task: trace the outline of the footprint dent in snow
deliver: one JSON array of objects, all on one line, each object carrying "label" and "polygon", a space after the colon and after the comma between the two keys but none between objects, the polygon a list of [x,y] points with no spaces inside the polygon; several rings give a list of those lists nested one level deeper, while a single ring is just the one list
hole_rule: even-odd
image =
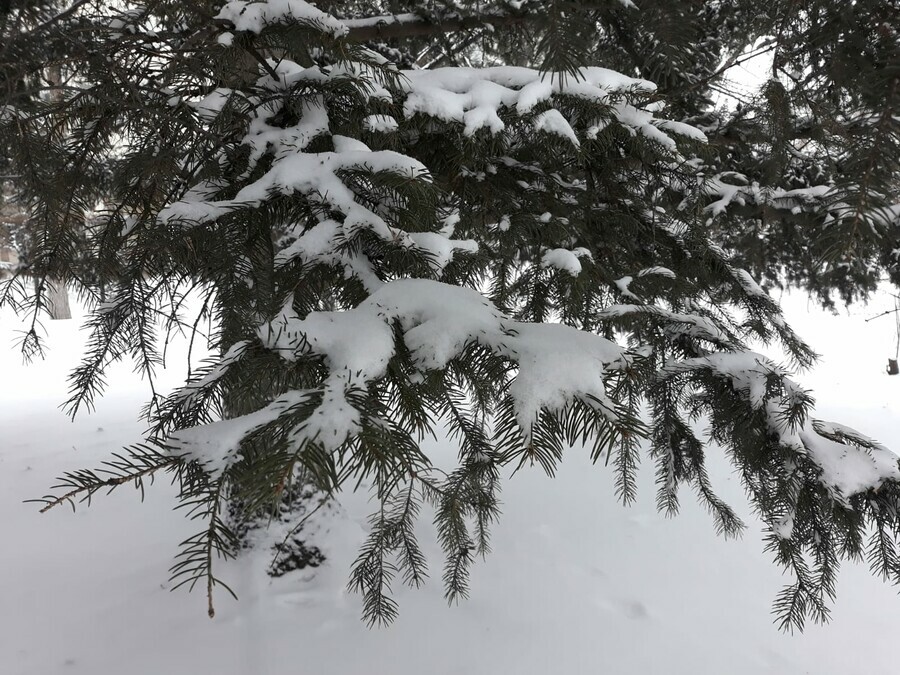
[{"label": "footprint dent in snow", "polygon": [[637,620],[645,620],[650,618],[649,612],[645,604],[637,600],[626,600],[619,603],[622,611],[628,619]]}]

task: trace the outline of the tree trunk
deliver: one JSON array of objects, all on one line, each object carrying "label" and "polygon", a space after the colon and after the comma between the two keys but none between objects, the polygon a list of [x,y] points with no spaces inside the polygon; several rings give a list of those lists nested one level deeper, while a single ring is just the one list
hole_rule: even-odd
[{"label": "tree trunk", "polygon": [[[66,285],[63,281],[53,279],[48,277],[45,281],[48,307],[51,320],[60,320],[71,319],[71,313]],[[50,66],[47,70],[47,79],[52,88],[50,94],[51,100],[58,101],[62,100],[62,91],[59,87],[62,83],[62,76],[61,67],[57,64]]]},{"label": "tree trunk", "polygon": [[64,320],[72,318],[71,313],[67,289],[63,283],[52,279],[46,279],[46,284],[47,304],[50,316],[52,320]]}]

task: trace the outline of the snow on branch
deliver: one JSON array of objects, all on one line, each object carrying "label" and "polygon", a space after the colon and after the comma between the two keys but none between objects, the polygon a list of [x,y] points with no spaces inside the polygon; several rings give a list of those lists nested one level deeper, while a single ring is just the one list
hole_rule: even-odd
[{"label": "snow on branch", "polygon": [[[617,423],[619,405],[607,394],[606,381],[611,373],[625,369],[646,350],[628,350],[605,338],[564,325],[523,323],[508,318],[475,290],[423,279],[404,279],[387,283],[356,308],[344,311],[313,312],[301,319],[288,304],[277,318],[258,328],[262,344],[290,362],[311,356],[322,357],[329,373],[322,385],[320,402],[291,434],[293,443],[320,442],[333,451],[359,431],[359,413],[348,399],[348,394],[385,376],[389,362],[398,354],[394,328],[399,327],[403,342],[415,367],[424,372],[443,369],[475,344],[516,366],[516,374],[508,389],[524,437],[529,439],[532,426],[542,411],[561,412],[577,399],[611,423]],[[292,391],[255,413],[176,432],[171,444],[218,473],[234,461],[241,440],[260,428],[276,421],[310,399],[310,391]]]},{"label": "snow on branch", "polygon": [[247,2],[243,0],[232,0],[225,4],[215,18],[232,24],[235,30],[259,33],[268,25],[290,22],[304,23],[336,37],[346,36],[348,29],[346,25],[329,14],[320,10],[304,0],[267,0],[260,2]]},{"label": "snow on branch", "polygon": [[[349,43],[356,43],[410,37],[437,36],[448,33],[481,29],[493,30],[545,19],[545,12],[521,8],[522,3],[508,3],[495,9],[478,7],[478,11],[464,15],[454,9],[437,16],[430,16],[409,12],[339,20],[302,0],[269,0],[254,2],[230,0],[214,19],[235,30],[259,33],[268,25],[292,22],[304,24]],[[570,3],[570,9],[591,9],[591,3]],[[630,0],[618,0],[626,8],[636,8]]]},{"label": "snow on branch", "polygon": [[[705,206],[705,211],[713,218],[726,214],[731,206],[743,207],[750,205],[764,206],[793,214],[812,213],[825,214],[825,224],[861,217],[872,229],[890,228],[900,222],[900,204],[890,204],[883,206],[874,206],[862,213],[844,199],[849,189],[841,188],[827,184],[791,189],[764,187],[755,182],[743,182],[743,176],[728,171],[728,182],[722,174],[704,181],[703,191],[706,196],[715,198]],[[743,184],[729,182],[736,180]]]},{"label": "snow on branch", "polygon": [[[256,209],[278,197],[300,196],[325,213],[318,224],[286,224],[285,248],[276,255],[280,267],[294,260],[340,266],[374,292],[382,283],[368,259],[344,245],[362,231],[369,231],[386,244],[421,252],[435,276],[439,276],[458,253],[476,253],[479,244],[471,240],[455,240],[446,231],[409,231],[397,223],[396,212],[406,200],[394,190],[390,198],[377,205],[361,197],[358,185],[406,183],[413,190],[431,184],[429,171],[418,159],[390,150],[372,150],[359,139],[333,132],[329,95],[335,88],[381,107],[389,103],[402,108],[407,124],[418,115],[463,126],[464,136],[484,131],[493,134],[504,134],[510,116],[531,118],[534,128],[566,138],[577,148],[581,143],[572,125],[553,104],[555,97],[568,96],[600,107],[634,133],[639,133],[670,150],[675,144],[651,112],[639,110],[624,101],[653,93],[654,84],[602,68],[583,68],[577,80],[522,67],[446,68],[433,71],[397,71],[380,81],[374,76],[379,64],[348,61],[331,67],[304,67],[284,58],[261,73],[253,92],[217,88],[198,101],[189,103],[203,123],[212,124],[226,112],[247,115],[246,131],[239,144],[249,150],[243,177],[249,177],[264,158],[270,158],[266,171],[233,191],[229,182],[201,181],[157,214],[159,222],[195,227],[241,211]],[[558,247],[546,251],[542,263],[577,276],[588,251]],[[372,129],[396,130],[401,124],[387,115],[368,115],[366,124]],[[296,89],[305,92],[289,115],[283,111],[284,102]],[[309,152],[311,145],[330,141],[331,151]]]},{"label": "snow on branch", "polygon": [[177,431],[170,436],[169,444],[177,454],[184,451],[188,459],[198,460],[212,477],[218,477],[227,466],[236,460],[241,442],[255,431],[275,421],[285,413],[305,402],[309,396],[309,392],[299,391],[292,391],[280,397],[262,409],[249,414]]},{"label": "snow on branch", "polygon": [[663,379],[685,374],[705,372],[728,381],[733,389],[748,400],[752,407],[761,412],[767,421],[768,430],[781,446],[811,460],[818,469],[818,482],[826,489],[833,499],[847,508],[852,508],[848,498],[879,489],[887,481],[900,481],[900,457],[877,442],[848,427],[809,418],[807,413],[811,403],[808,393],[787,376],[787,371],[764,356],[750,351],[726,353],[721,352],[673,363],[661,369],[660,374]]}]

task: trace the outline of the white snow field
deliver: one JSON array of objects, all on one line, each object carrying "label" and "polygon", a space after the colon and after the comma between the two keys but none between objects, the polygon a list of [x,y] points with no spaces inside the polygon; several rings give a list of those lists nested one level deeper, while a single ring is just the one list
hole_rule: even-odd
[{"label": "white snow field", "polygon": [[[726,541],[716,537],[712,521],[685,491],[681,515],[668,520],[655,512],[651,468],[644,471],[637,505],[625,509],[615,501],[609,470],[589,463],[586,450],[573,449],[554,480],[536,468],[521,471],[504,486],[502,519],[494,531],[492,554],[472,570],[471,599],[447,608],[440,583],[441,558],[426,516],[420,534],[430,559],[432,577],[420,591],[395,586],[401,617],[389,628],[368,629],[360,620],[361,600],[344,589],[371,507],[365,495],[346,495],[315,537],[330,557],[324,567],[272,580],[264,574],[263,553],[247,555],[221,569],[241,600],[218,593],[215,620],[207,619],[204,594],[167,591],[168,568],[179,542],[198,528],[172,509],[174,491],[163,479],[147,491],[145,503],[130,486],[73,513],[62,506],[44,515],[23,500],[43,496],[61,471],[94,466],[122,446],[139,440],[142,427],[136,416],[147,395],[146,386],[122,363],[111,374],[109,391],[94,413],[69,421],[58,407],[66,398],[66,373],[75,365],[83,337],[76,321],[47,323],[50,350],[46,360],[27,367],[10,347],[18,322],[6,313],[0,319],[0,675],[89,675],[242,675],[300,673],[315,675],[444,675],[655,674],[692,675],[897,673],[895,642],[900,626],[900,598],[892,587],[852,564],[842,569],[832,623],[793,636],[780,633],[772,622],[771,603],[786,579],[761,550],[762,525],[751,516],[738,481],[719,452],[709,452],[713,484],[750,524],[743,538]],[[796,378],[817,393],[819,417],[848,424],[894,449],[900,449],[900,377],[887,377],[883,368],[895,349],[893,315],[865,324],[864,319],[894,306],[888,295],[835,317],[796,295],[784,298],[788,320],[824,355],[819,368]],[[431,448],[437,461],[452,461],[454,447],[436,442]],[[171,387],[183,371],[173,367],[162,379]]]}]

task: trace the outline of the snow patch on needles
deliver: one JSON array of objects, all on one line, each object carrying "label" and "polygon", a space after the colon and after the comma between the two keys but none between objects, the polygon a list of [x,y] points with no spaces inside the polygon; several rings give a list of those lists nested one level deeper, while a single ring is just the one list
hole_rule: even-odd
[{"label": "snow patch on needles", "polygon": [[268,348],[278,352],[285,360],[294,360],[299,356],[311,353],[324,356],[330,371],[345,371],[348,382],[370,381],[384,375],[389,359],[394,355],[394,343],[391,327],[376,314],[364,311],[347,311],[313,312],[303,319],[297,318],[288,304],[275,322],[268,324],[260,337]]},{"label": "snow patch on needles", "polygon": [[386,322],[399,322],[407,346],[416,364],[423,370],[443,368],[472,342],[478,342],[499,349],[505,341],[505,316],[478,292],[470,289],[423,279],[407,279],[392,282],[364,302],[360,307],[364,311],[374,311]]},{"label": "snow patch on needles", "polygon": [[[726,335],[711,320],[699,315],[674,312],[665,308],[654,305],[619,304],[609,306],[599,312],[597,317],[601,320],[607,320],[634,315],[646,315],[661,318],[673,324],[685,326],[679,329],[679,333],[726,345],[729,342]],[[633,281],[632,277],[628,276],[614,282],[623,295],[633,298],[638,297],[629,290],[629,285]],[[674,364],[671,368],[697,360],[690,360]],[[740,352],[745,355],[750,352]]]},{"label": "snow patch on needles", "polygon": [[577,137],[573,128],[561,113],[555,109],[550,109],[541,113],[535,118],[534,125],[536,130],[559,136],[568,140],[576,147],[580,147],[580,142]]},{"label": "snow patch on needles", "polygon": [[407,235],[417,248],[425,252],[428,256],[430,266],[435,274],[440,274],[451,261],[457,251],[476,253],[479,247],[475,240],[452,240],[442,233],[438,232],[415,232]]},{"label": "snow patch on needles", "polygon": [[[343,267],[348,275],[356,276],[371,293],[383,285],[367,256],[342,249],[341,244],[353,233],[347,231],[345,224],[331,219],[326,219],[303,232],[298,238],[276,254],[275,263],[279,268],[297,259],[307,264],[319,263]],[[439,275],[454,258],[457,252],[478,253],[478,244],[473,240],[452,240],[452,228],[445,228],[440,231],[404,233],[395,237],[395,243],[405,244],[409,248],[417,250],[426,256],[430,268],[435,275]]]},{"label": "snow patch on needles", "polygon": [[218,87],[201,100],[190,104],[204,121],[210,121],[216,118],[222,111],[229,100],[236,93],[233,89],[222,87]]},{"label": "snow patch on needles", "polygon": [[[505,124],[498,113],[501,108],[513,110],[520,115],[527,114],[536,106],[557,94],[569,95],[592,101],[607,102],[613,94],[626,92],[651,93],[657,88],[654,84],[645,80],[637,79],[603,68],[584,68],[579,71],[579,78],[565,78],[524,67],[505,66],[482,69],[456,68],[442,68],[437,70],[403,71],[401,85],[405,91],[404,112],[408,118],[418,113],[448,121],[463,123],[465,135],[470,135],[485,128],[495,133],[505,130]],[[546,131],[563,135],[571,141],[574,134],[568,122],[561,114],[553,115],[550,110],[537,115],[536,124],[543,124]],[[653,116],[645,112],[648,120]]]},{"label": "snow patch on needles", "polygon": [[[806,393],[794,382],[786,377],[786,371],[762,355],[748,352],[714,353],[701,358],[687,359],[660,370],[663,377],[699,370],[707,370],[730,381],[735,390],[744,393],[754,407],[765,412],[770,431],[777,436],[778,443],[810,458],[821,471],[819,482],[826,487],[834,500],[849,508],[849,497],[872,490],[878,490],[884,482],[900,480],[900,457],[877,442],[848,427],[823,421],[797,418],[792,424],[788,413],[790,408],[803,404]],[[773,531],[782,538],[790,537],[793,525],[792,517],[783,522],[774,524]],[[769,390],[769,382],[776,377],[781,383],[781,393],[774,399]]]},{"label": "snow patch on needles", "polygon": [[274,161],[270,170],[257,180],[241,189],[233,199],[207,201],[195,192],[161,210],[159,216],[160,222],[181,221],[193,224],[209,223],[233,210],[258,207],[277,194],[287,195],[300,192],[344,214],[344,226],[346,230],[369,229],[386,241],[395,241],[399,233],[388,225],[383,218],[357,202],[354,191],[337,176],[339,172],[353,170],[375,173],[386,172],[418,180],[428,180],[428,170],[414,158],[391,151],[344,150],[344,152],[298,153],[285,154]]},{"label": "snow patch on needles", "polygon": [[768,380],[773,377],[786,378],[788,372],[763,355],[750,351],[740,352],[719,352],[696,358],[686,359],[664,367],[660,371],[663,377],[668,377],[676,374],[701,370],[708,370],[721,377],[727,378],[735,389],[746,394],[754,408],[762,408],[767,401]]},{"label": "snow patch on needles", "polygon": [[380,114],[378,115],[368,115],[363,121],[363,127],[368,131],[379,133],[388,133],[396,131],[399,126],[395,118],[388,115]]},{"label": "snow patch on needles", "polygon": [[[708,197],[716,197],[704,208],[712,220],[725,213],[731,205],[744,206],[748,204],[763,205],[795,214],[825,212],[825,225],[848,218],[860,217],[873,228],[888,227],[900,222],[900,204],[896,204],[871,208],[861,213],[853,206],[847,204],[841,200],[842,192],[832,185],[825,184],[787,190],[780,188],[766,188],[740,174],[729,172],[725,174],[717,174],[704,182],[703,191]],[[655,124],[663,128],[670,128],[672,121],[656,120]]]},{"label": "snow patch on needles", "polygon": [[655,266],[643,269],[638,272],[637,276],[642,277],[652,275],[662,276],[671,279],[676,279],[675,273],[671,270],[665,267],[659,266]]},{"label": "snow patch on needles", "polygon": [[177,431],[170,435],[169,443],[175,452],[184,453],[188,459],[199,461],[212,476],[218,476],[236,459],[241,442],[251,434],[274,422],[292,408],[301,404],[307,400],[309,393],[302,391],[291,391],[280,397],[262,409],[249,414]]}]

